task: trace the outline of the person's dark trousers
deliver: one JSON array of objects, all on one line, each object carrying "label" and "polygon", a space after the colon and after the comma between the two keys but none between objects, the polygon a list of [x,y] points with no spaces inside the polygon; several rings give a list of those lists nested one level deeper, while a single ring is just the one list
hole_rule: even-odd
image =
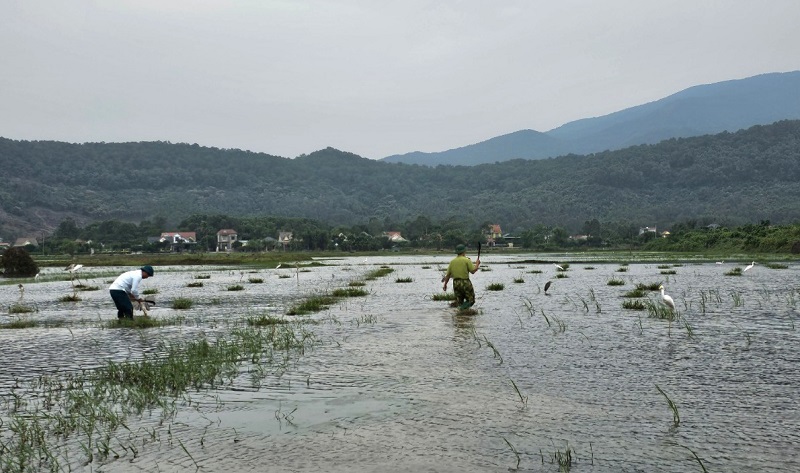
[{"label": "person's dark trousers", "polygon": [[119,290],[110,290],[110,294],[118,310],[117,317],[121,319],[124,318],[133,318],[133,306],[131,301],[128,295],[125,291]]}]

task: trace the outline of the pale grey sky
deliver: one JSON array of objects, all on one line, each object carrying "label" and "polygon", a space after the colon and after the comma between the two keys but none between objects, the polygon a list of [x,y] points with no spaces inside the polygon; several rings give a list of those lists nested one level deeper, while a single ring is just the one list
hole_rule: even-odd
[{"label": "pale grey sky", "polygon": [[108,142],[157,140],[243,149],[290,157],[331,146],[372,159],[414,151],[445,151],[523,129],[546,131],[576,119],[602,115],[658,99],[695,85],[800,69],[800,0],[685,0],[507,0],[430,0],[1,0],[0,5],[0,135],[10,139]]}]

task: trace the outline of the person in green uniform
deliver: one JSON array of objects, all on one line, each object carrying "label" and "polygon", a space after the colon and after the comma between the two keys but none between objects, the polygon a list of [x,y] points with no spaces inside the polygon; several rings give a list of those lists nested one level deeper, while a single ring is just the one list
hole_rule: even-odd
[{"label": "person in green uniform", "polygon": [[452,277],[453,281],[453,288],[456,298],[456,304],[459,309],[466,309],[471,307],[475,302],[475,296],[474,289],[468,274],[474,274],[478,269],[480,265],[480,257],[474,263],[465,255],[466,249],[463,244],[459,244],[455,250],[457,255],[450,263],[446,275],[442,278],[443,286],[443,290],[447,291],[448,282]]}]

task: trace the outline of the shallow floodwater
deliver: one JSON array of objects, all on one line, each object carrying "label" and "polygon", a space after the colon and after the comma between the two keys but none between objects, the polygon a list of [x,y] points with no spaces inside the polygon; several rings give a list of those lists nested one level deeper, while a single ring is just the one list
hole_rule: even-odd
[{"label": "shallow floodwater", "polygon": [[[800,298],[800,265],[774,270],[758,264],[740,277],[723,274],[746,263],[668,265],[654,263],[633,264],[573,263],[560,279],[553,264],[525,262],[526,255],[483,255],[484,269],[471,277],[477,293],[476,315],[463,316],[432,295],[442,292],[440,280],[451,256],[398,256],[320,260],[325,266],[271,269],[192,267],[160,267],[142,287],[159,289],[151,317],[185,316],[183,324],[147,330],[105,328],[116,314],[106,288],[112,279],[127,268],[87,268],[80,282],[100,290],[79,292],[81,302],[58,302],[59,297],[72,293],[71,281],[57,280],[59,269],[43,274],[39,281],[23,280],[24,294],[15,285],[0,285],[0,323],[10,322],[7,307],[20,300],[38,311],[20,316],[51,324],[27,329],[0,329],[0,390],[5,402],[14,384],[39,375],[95,368],[107,360],[137,359],[166,341],[221,334],[229,321],[260,315],[283,316],[289,307],[308,296],[347,285],[384,264],[395,272],[367,283],[368,296],[344,299],[326,311],[302,317],[321,321],[308,327],[320,342],[289,365],[254,383],[245,368],[233,385],[212,392],[191,394],[195,404],[180,411],[169,427],[170,437],[144,445],[136,458],[73,466],[73,470],[112,471],[203,471],[450,472],[560,471],[554,456],[571,448],[573,472],[671,472],[704,471],[695,454],[708,471],[800,471],[800,337],[796,328]],[[649,318],[648,312],[622,309],[623,295],[639,283],[659,283],[674,298],[681,322]],[[190,310],[172,310],[171,299],[189,297],[195,302]],[[656,385],[677,405],[681,423],[676,427],[667,400]],[[202,288],[187,288],[197,275],[208,275]],[[609,279],[623,279],[623,286],[608,286]],[[505,285],[500,291],[486,289],[492,282]],[[244,285],[243,291],[227,291],[234,283]],[[658,292],[647,292],[652,301],[661,300]],[[548,296],[542,292],[546,281],[552,281]],[[146,416],[137,422],[157,424]]]}]

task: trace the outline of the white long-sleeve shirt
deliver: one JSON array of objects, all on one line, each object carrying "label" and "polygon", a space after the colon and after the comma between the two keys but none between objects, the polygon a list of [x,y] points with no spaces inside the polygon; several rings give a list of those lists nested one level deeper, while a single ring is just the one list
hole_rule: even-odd
[{"label": "white long-sleeve shirt", "polygon": [[109,288],[109,290],[122,290],[132,295],[137,300],[141,298],[138,291],[138,287],[142,280],[142,269],[137,269],[135,270],[129,271],[122,274],[113,282]]}]

